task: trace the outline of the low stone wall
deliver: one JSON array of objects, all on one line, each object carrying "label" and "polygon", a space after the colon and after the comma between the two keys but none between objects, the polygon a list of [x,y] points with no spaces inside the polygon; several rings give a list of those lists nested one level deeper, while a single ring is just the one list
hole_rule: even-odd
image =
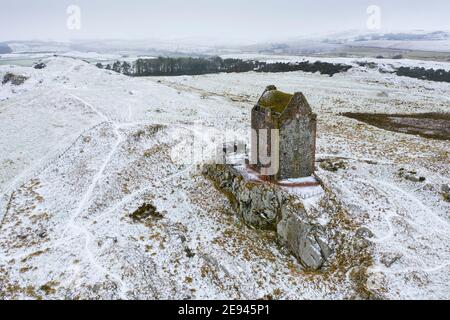
[{"label": "low stone wall", "polygon": [[250,180],[234,167],[229,165],[204,165],[203,174],[214,182],[217,188],[228,197],[232,205],[243,221],[253,227],[266,230],[276,230],[279,241],[285,245],[299,260],[307,269],[318,270],[325,264],[332,253],[333,243],[327,235],[327,227],[321,224],[304,206],[300,198],[281,187],[273,184]]}]

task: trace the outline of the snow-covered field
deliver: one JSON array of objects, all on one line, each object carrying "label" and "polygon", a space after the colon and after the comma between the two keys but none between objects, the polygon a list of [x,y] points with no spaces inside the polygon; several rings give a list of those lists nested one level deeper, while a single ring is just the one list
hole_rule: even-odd
[{"label": "snow-covered field", "polygon": [[392,49],[415,50],[422,51],[439,52],[443,52],[447,53],[450,52],[450,39],[443,39],[438,41],[434,40],[407,41],[383,40],[374,40],[357,42],[356,44],[361,47],[366,47],[387,48]]},{"label": "snow-covered field", "polygon": [[152,56],[137,54],[113,54],[115,53],[107,54],[102,54],[95,52],[85,52],[73,51],[67,50],[69,51],[47,52],[38,52],[34,53],[22,52],[16,52],[8,54],[4,54],[0,55],[0,65],[14,65],[27,67],[31,67],[36,63],[44,59],[48,59],[52,57],[75,58],[83,60],[94,64],[98,62],[103,63],[113,63],[118,60],[123,61],[132,62],[139,58],[148,59],[155,58]]},{"label": "snow-covered field", "polygon": [[[318,116],[318,158],[342,160],[346,168],[331,172],[319,168],[318,174],[332,189],[350,219],[367,233],[373,260],[366,288],[383,298],[450,299],[450,205],[440,194],[442,185],[450,181],[450,147],[448,142],[385,131],[339,115],[343,112],[374,112],[395,113],[450,112],[450,84],[404,78],[356,66],[347,73],[328,76],[298,72],[279,74],[246,73],[156,78],[132,78],[99,69],[77,58],[46,58],[47,68],[40,70],[17,66],[0,65],[0,80],[8,72],[28,76],[28,80],[21,86],[0,85],[0,298],[137,299],[191,298],[204,299],[224,298],[339,299],[359,297],[353,278],[306,272],[292,256],[277,244],[272,235],[248,228],[235,217],[226,197],[217,191],[201,174],[197,163],[184,163],[173,160],[173,150],[191,138],[202,141],[204,134],[198,127],[232,131],[246,137],[251,108],[266,86],[272,84],[287,92],[303,91]],[[159,216],[141,223],[129,216],[144,203],[154,204]],[[427,181],[416,183],[402,178],[398,171],[402,168],[415,171]],[[417,61],[391,61],[407,65],[422,65]],[[437,64],[448,70],[448,64]]]}]

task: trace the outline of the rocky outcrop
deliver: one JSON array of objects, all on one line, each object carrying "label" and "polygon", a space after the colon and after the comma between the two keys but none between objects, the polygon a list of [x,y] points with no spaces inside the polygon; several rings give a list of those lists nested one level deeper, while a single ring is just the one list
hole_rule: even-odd
[{"label": "rocky outcrop", "polygon": [[36,63],[33,67],[35,69],[41,70],[42,69],[46,68],[46,64],[42,62],[38,62],[40,63]]},{"label": "rocky outcrop", "polygon": [[225,194],[234,208],[240,215],[244,222],[256,228],[267,230],[276,230],[278,219],[281,213],[281,208],[283,200],[280,192],[272,188],[267,184],[246,180],[241,173],[233,167],[225,165],[210,165],[204,167],[203,171],[206,176],[213,180],[217,188]]},{"label": "rocky outcrop", "polygon": [[276,185],[249,179],[239,170],[232,166],[226,165],[206,165],[203,169],[204,175],[213,181],[217,188],[227,196],[236,212],[245,223],[253,227],[265,230],[276,230],[279,241],[307,268],[313,270],[319,270],[332,254],[332,245],[326,234],[326,228],[318,222],[316,218],[310,215],[299,197]]}]

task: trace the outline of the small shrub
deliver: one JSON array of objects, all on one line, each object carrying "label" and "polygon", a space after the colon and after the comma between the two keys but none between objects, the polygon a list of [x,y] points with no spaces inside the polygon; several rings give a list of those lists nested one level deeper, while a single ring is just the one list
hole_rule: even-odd
[{"label": "small shrub", "polygon": [[2,83],[3,85],[9,83],[16,86],[21,85],[28,79],[28,77],[20,75],[16,75],[12,73],[6,73],[3,79]]}]

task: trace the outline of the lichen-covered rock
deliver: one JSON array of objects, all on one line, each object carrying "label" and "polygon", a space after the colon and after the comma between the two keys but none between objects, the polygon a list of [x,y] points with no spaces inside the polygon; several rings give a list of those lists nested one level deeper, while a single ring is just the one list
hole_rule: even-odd
[{"label": "lichen-covered rock", "polygon": [[330,256],[332,252],[330,245],[323,227],[318,225],[314,218],[309,217],[303,205],[291,194],[273,184],[246,179],[242,174],[232,166],[222,165],[205,165],[202,172],[215,183],[216,187],[228,197],[232,205],[244,222],[256,228],[276,231],[280,242],[284,244],[299,260],[306,268],[314,270],[320,269]]},{"label": "lichen-covered rock", "polygon": [[332,159],[326,159],[321,162],[320,167],[321,169],[326,170],[332,172],[336,172],[340,170],[341,169],[345,170],[347,167],[344,161],[340,160]]}]

